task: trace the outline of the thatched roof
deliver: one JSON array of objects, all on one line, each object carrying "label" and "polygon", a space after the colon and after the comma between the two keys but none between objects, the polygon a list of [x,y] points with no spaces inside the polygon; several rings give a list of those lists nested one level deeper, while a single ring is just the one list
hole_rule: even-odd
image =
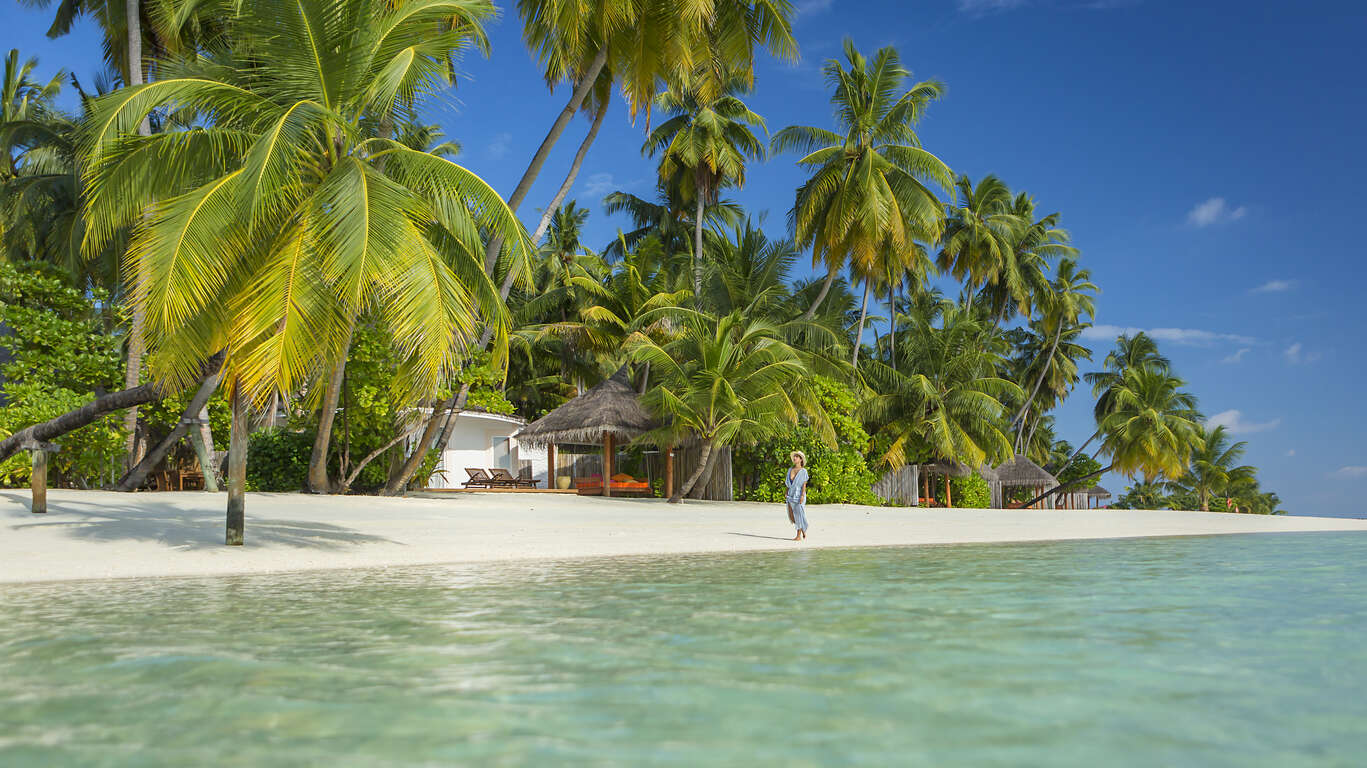
[{"label": "thatched roof", "polygon": [[1004,463],[995,468],[1002,485],[1008,487],[1031,487],[1057,484],[1056,478],[1023,455],[1018,455],[1012,460]]},{"label": "thatched roof", "polygon": [[966,477],[973,471],[965,464],[956,460],[937,459],[921,466],[927,474],[956,477]]},{"label": "thatched roof", "polygon": [[627,440],[632,439],[658,426],[639,402],[639,396],[631,385],[626,366],[622,366],[614,375],[552,411],[540,419],[523,427],[514,435],[520,443],[532,445],[559,444],[598,444],[604,442],[604,433],[612,433],[616,439]]},{"label": "thatched roof", "polygon": [[1099,485],[1093,487],[1088,490],[1089,497],[1098,498],[1109,498],[1112,496],[1111,492]]}]

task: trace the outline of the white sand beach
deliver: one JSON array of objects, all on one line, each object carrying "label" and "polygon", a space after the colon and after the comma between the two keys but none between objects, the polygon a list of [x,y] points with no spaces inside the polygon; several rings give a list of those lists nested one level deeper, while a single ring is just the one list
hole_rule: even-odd
[{"label": "white sand beach", "polygon": [[732,552],[822,547],[850,547],[1311,531],[1367,531],[1367,520],[1165,511],[916,509],[825,505],[809,506],[810,540],[795,544],[782,507],[776,504],[704,502],[669,505],[660,500],[610,499],[549,494],[450,494],[435,498],[313,497],[296,494],[248,494],[246,547],[223,546],[225,495],[196,492],[137,494],[91,491],[51,490],[47,515],[30,514],[26,490],[0,492],[0,583],[130,577],[239,574],[299,570],[706,552]]}]

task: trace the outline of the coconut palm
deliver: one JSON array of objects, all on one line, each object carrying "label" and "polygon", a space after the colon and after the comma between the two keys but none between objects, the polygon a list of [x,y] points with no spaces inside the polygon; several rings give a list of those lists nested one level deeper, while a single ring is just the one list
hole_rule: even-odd
[{"label": "coconut palm", "polygon": [[753,133],[755,127],[767,132],[763,118],[749,109],[739,97],[743,80],[735,78],[719,87],[719,96],[705,96],[711,90],[702,86],[709,78],[693,77],[672,85],[657,97],[656,106],[669,117],[649,134],[643,151],[650,156],[660,155],[659,177],[662,184],[677,191],[679,197],[694,203],[693,288],[695,295],[702,295],[704,209],[718,203],[720,190],[727,185],[744,186],[746,161],[762,160],[765,154],[764,145]]},{"label": "coconut palm", "polygon": [[965,309],[957,306],[944,308],[939,327],[920,318],[911,317],[907,343],[902,346],[898,369],[871,361],[862,372],[874,393],[862,406],[860,414],[877,427],[876,435],[882,448],[881,462],[890,468],[903,467],[909,460],[942,459],[962,461],[974,467],[1006,460],[1012,455],[1010,439],[1003,428],[1007,402],[1023,397],[1019,386],[997,374],[1007,344],[1000,335]]},{"label": "coconut palm", "polygon": [[657,313],[670,318],[676,333],[662,344],[639,331],[631,336],[627,345],[635,361],[649,364],[656,383],[643,397],[644,405],[669,421],[667,425],[645,437],[654,443],[670,444],[693,439],[701,445],[698,467],[676,491],[675,501],[685,495],[701,493],[714,469],[721,446],[752,444],[774,434],[782,425],[795,423],[805,416],[822,439],[834,446],[834,432],[809,382],[811,371],[800,352],[785,341],[778,325],[764,320],[744,318],[739,312],[717,317],[691,310],[671,309]]},{"label": "coconut palm", "polygon": [[1222,494],[1255,476],[1257,470],[1252,466],[1236,464],[1244,454],[1247,446],[1245,442],[1230,443],[1226,428],[1222,424],[1211,428],[1202,426],[1198,428],[1201,444],[1191,455],[1189,471],[1169,484],[1172,489],[1192,493],[1197,497],[1202,511],[1209,511],[1211,496]]},{"label": "coconut palm", "polygon": [[1010,190],[1002,180],[993,175],[987,175],[975,186],[967,176],[960,176],[955,183],[958,201],[947,208],[946,220],[937,261],[941,270],[950,274],[965,285],[968,303],[972,307],[974,293],[982,286],[1000,284],[1010,293],[1009,272],[1003,275],[1003,268],[1010,260],[1014,241],[1018,238],[1023,222],[1013,209]]},{"label": "coconut palm", "polygon": [[831,101],[835,111],[836,130],[805,126],[789,126],[775,134],[771,146],[774,152],[800,151],[799,165],[812,174],[798,190],[789,219],[799,245],[812,248],[814,264],[825,265],[828,277],[807,316],[812,317],[838,273],[848,264],[860,280],[877,275],[883,253],[904,253],[917,240],[937,240],[943,227],[943,209],[931,184],[950,189],[953,176],[943,162],[922,147],[914,129],[929,104],[943,95],[943,85],[933,81],[910,83],[911,73],[903,67],[894,48],[881,48],[871,60],[859,53],[849,39],[844,40],[845,63],[832,59],[822,69],[833,91]]},{"label": "coconut palm", "polygon": [[1140,473],[1151,478],[1160,476],[1172,481],[1181,479],[1190,468],[1193,454],[1203,448],[1195,397],[1184,391],[1185,382],[1169,373],[1147,366],[1125,368],[1110,390],[1113,399],[1111,409],[1101,423],[1102,441],[1100,454],[1109,457],[1109,463],[1101,469],[1068,483],[1063,484],[1028,502],[1027,506],[1088,479],[1114,470],[1133,478]]},{"label": "coconut palm", "polygon": [[1115,401],[1114,390],[1121,384],[1125,370],[1137,368],[1147,368],[1164,373],[1171,371],[1170,360],[1159,352],[1156,342],[1149,336],[1141,331],[1133,335],[1123,334],[1116,339],[1116,348],[1109,352],[1103,361],[1103,371],[1084,373],[1084,379],[1092,386],[1093,396],[1097,398],[1094,408],[1094,419],[1099,428],[1069,457],[1069,462],[1088,448],[1102,433],[1101,424],[1114,407]]},{"label": "coconut palm", "polygon": [[[693,217],[694,211],[668,189],[666,185],[657,185],[657,202],[652,202],[627,192],[617,191],[609,194],[603,199],[604,211],[609,215],[624,213],[632,223],[632,228],[603,249],[604,257],[610,261],[622,258],[627,249],[635,249],[645,238],[652,237],[658,239],[670,261],[682,260],[680,275],[691,269],[694,230]],[[739,204],[721,198],[715,205],[707,206],[704,213],[704,227],[732,227],[740,223],[745,215]],[[691,284],[691,275],[684,275],[687,283]]]},{"label": "coconut palm", "polygon": [[[1078,268],[1076,261],[1066,257],[1058,266],[1057,275],[1050,285],[1048,292],[1041,297],[1043,328],[1053,330],[1053,338],[1047,352],[1032,366],[1038,370],[1034,384],[1020,410],[1013,419],[1013,424],[1019,424],[1017,443],[1023,442],[1027,414],[1045,379],[1052,372],[1069,386],[1076,378],[1076,358],[1058,357],[1059,344],[1066,330],[1075,336],[1091,324],[1081,321],[1083,317],[1092,317],[1095,311],[1094,298],[1097,286],[1091,282],[1089,270]],[[1071,372],[1059,370],[1060,364],[1071,366]],[[1085,356],[1090,360],[1090,352],[1086,351]]]},{"label": "coconut palm", "polygon": [[[480,268],[481,232],[497,232],[531,253],[525,232],[495,192],[477,176],[454,163],[385,138],[366,136],[361,124],[442,85],[451,52],[483,41],[482,25],[493,9],[484,0],[424,0],[396,6],[374,0],[306,0],[286,6],[278,0],[245,2],[234,22],[235,45],[147,85],[127,88],[94,101],[83,139],[89,157],[87,240],[97,244],[149,210],[128,254],[128,266],[157,377],[181,387],[194,378],[204,358],[226,349],[223,371],[235,408],[230,453],[228,542],[241,543],[247,409],[277,393],[294,392],[337,364],[352,319],[373,311],[390,331],[413,399],[428,397],[447,381],[477,330],[477,316],[493,319],[506,335],[506,322],[496,290]],[[149,113],[162,107],[205,117],[198,127],[139,137],[132,131]]]},{"label": "coconut palm", "polygon": [[1048,273],[1053,262],[1066,258],[1077,259],[1078,250],[1068,245],[1070,234],[1059,226],[1060,214],[1054,213],[1035,220],[1035,202],[1025,192],[1015,196],[1010,210],[1018,222],[1010,247],[992,277],[977,294],[997,325],[1008,320],[1017,313],[1026,317],[1031,316],[1040,297],[1046,296],[1050,292]]}]

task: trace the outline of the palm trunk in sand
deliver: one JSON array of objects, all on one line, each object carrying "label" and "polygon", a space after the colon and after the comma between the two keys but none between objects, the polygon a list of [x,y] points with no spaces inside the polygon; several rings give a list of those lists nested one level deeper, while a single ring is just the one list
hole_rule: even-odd
[{"label": "palm trunk in sand", "polygon": [[676,501],[690,494],[694,487],[698,482],[707,466],[714,448],[712,440],[708,440],[703,442],[697,467],[682,487],[676,490],[676,496],[670,501]]}]

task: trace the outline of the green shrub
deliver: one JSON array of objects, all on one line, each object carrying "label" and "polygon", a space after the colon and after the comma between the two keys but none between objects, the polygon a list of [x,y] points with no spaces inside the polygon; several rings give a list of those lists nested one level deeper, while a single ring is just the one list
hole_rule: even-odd
[{"label": "green shrub", "polygon": [[736,480],[736,497],[745,500],[772,502],[782,501],[786,492],[785,474],[791,463],[789,457],[793,450],[802,450],[807,457],[809,473],[808,502],[815,504],[829,503],[876,504],[884,503],[870,489],[878,477],[868,466],[864,455],[870,439],[861,422],[853,415],[858,403],[856,395],[846,385],[819,376],[815,380],[821,405],[834,426],[837,446],[833,449],[820,440],[807,424],[787,428],[778,435],[753,446],[738,446],[733,452],[733,469]]},{"label": "green shrub", "polygon": [[312,448],[313,437],[311,433],[278,429],[253,433],[249,438],[246,474],[246,489],[252,491],[294,492],[303,490],[306,484],[309,460]]},{"label": "green shrub", "polygon": [[951,484],[953,507],[958,508],[965,508],[984,509],[990,507],[991,501],[991,494],[990,487],[987,481],[975,472],[966,477],[952,479]]}]

